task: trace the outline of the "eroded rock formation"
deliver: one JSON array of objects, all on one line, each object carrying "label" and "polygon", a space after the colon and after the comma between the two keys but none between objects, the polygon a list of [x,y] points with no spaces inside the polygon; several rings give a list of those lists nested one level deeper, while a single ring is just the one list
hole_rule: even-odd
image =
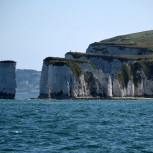
[{"label": "eroded rock formation", "polygon": [[103,81],[106,85],[102,87],[102,85],[97,77],[97,76],[101,76],[101,78],[105,78],[105,73],[104,75],[102,71],[97,71],[93,65],[89,61],[77,60],[73,59],[55,58],[45,58],[43,64],[42,73],[41,77],[40,86],[40,94],[39,98],[67,99],[70,98],[84,98],[101,97],[109,96],[107,89],[108,87],[107,80]]},{"label": "eroded rock formation", "polygon": [[116,37],[96,43],[90,44],[87,50],[87,53],[71,52],[66,53],[65,58],[46,58],[44,61],[42,71],[40,87],[40,98],[53,98],[57,99],[82,98],[100,98],[123,97],[153,97],[153,50],[151,46],[153,45],[153,31],[149,31],[145,32],[139,33],[129,35]]},{"label": "eroded rock formation", "polygon": [[13,99],[15,98],[16,90],[16,62],[12,61],[0,61],[0,99]]}]

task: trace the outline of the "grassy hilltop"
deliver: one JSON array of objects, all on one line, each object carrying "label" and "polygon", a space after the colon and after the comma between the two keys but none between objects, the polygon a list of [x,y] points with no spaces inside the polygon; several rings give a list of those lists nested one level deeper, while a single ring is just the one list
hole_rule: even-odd
[{"label": "grassy hilltop", "polygon": [[125,35],[117,36],[109,39],[103,40],[99,42],[94,42],[96,43],[91,44],[92,46],[99,45],[110,45],[119,46],[126,47],[141,48],[145,48],[153,51],[153,30],[149,30],[151,31],[147,31],[136,33]]}]

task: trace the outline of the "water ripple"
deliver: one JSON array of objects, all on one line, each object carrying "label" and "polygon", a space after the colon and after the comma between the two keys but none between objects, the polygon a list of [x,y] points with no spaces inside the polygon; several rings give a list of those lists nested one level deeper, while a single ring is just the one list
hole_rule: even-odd
[{"label": "water ripple", "polygon": [[0,110],[0,152],[27,153],[31,152],[34,153],[50,152],[57,153],[103,153],[115,153],[113,152],[122,153],[141,153],[139,152],[149,153],[153,152],[153,101],[82,101],[36,101],[38,100],[22,101],[1,101]]}]

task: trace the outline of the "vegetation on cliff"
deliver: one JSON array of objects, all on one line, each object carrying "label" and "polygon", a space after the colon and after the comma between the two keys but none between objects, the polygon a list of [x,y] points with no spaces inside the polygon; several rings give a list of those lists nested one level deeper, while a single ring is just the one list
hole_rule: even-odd
[{"label": "vegetation on cliff", "polygon": [[138,60],[153,60],[153,54],[151,55],[119,55],[107,54],[103,54],[89,53],[73,52],[69,52],[65,54],[69,55],[68,54],[72,56],[73,58],[78,59],[84,57],[89,58],[87,59],[94,58],[98,58],[96,59],[100,58],[110,60],[117,59],[126,61],[131,60],[135,60],[133,61]]},{"label": "vegetation on cliff", "polygon": [[124,64],[120,70],[117,75],[117,78],[122,87],[123,88],[127,87],[129,80],[133,81],[135,86],[138,86],[139,82],[140,84],[145,78],[149,80],[153,80],[153,61],[136,61],[138,62],[134,62],[130,64]]},{"label": "vegetation on cliff", "polygon": [[76,78],[77,80],[82,72],[83,72],[81,66],[79,65],[85,63],[90,65],[92,69],[93,68],[94,70],[94,67],[95,69],[94,64],[93,65],[90,61],[86,60],[81,60],[71,59],[61,58],[47,57],[48,58],[44,59],[44,62],[47,64],[52,64],[54,66],[62,66],[67,65],[72,71]]},{"label": "vegetation on cliff", "polygon": [[104,45],[115,46],[128,47],[137,48],[141,48],[153,51],[153,30],[149,30],[151,31],[147,31],[136,33],[125,35],[123,35],[115,37],[109,39],[103,40],[99,42],[94,42],[96,43],[91,44],[91,46]]},{"label": "vegetation on cliff", "polygon": [[[67,73],[66,70],[70,70],[64,68],[65,65],[70,68],[72,77],[74,76],[77,80],[83,79],[80,82],[76,81],[78,84],[77,88],[75,92],[78,90],[79,91],[76,96],[80,96],[80,93],[85,93],[81,95],[82,96],[87,95],[93,97],[108,97],[113,95],[118,97],[123,96],[142,96],[146,95],[150,96],[153,95],[153,87],[152,89],[153,78],[153,30],[148,31],[137,33],[127,35],[119,36],[98,42],[91,44],[88,48],[86,53],[74,52],[70,52],[66,53],[65,58],[57,58],[49,57],[43,60],[45,65],[52,65],[48,67],[54,70],[54,66],[58,66],[55,68],[63,67],[62,73]],[[60,90],[57,90],[57,96]],[[83,86],[78,83],[82,82]],[[150,84],[149,88],[146,84]],[[54,85],[52,88],[55,89]],[[53,76],[52,80],[55,78]],[[47,71],[44,73],[48,73]]]}]

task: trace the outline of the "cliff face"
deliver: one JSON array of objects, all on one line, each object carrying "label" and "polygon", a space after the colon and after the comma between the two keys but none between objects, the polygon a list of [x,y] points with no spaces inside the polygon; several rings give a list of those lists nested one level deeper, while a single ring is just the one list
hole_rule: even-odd
[{"label": "cliff face", "polygon": [[112,38],[104,40],[90,44],[86,51],[88,53],[106,54],[119,55],[145,55],[152,54],[153,48],[153,30],[151,30],[149,31],[141,32],[132,34],[119,36]]},{"label": "cliff face", "polygon": [[[65,55],[66,58],[74,59],[72,58],[79,59],[90,60],[95,66],[97,71],[101,71],[104,75],[96,75],[96,71],[94,71],[93,75],[98,78],[102,86],[106,85],[108,86],[107,91],[108,89],[107,95],[109,92],[109,96],[111,95],[114,97],[135,97],[133,96],[140,97],[144,96],[148,97],[152,97],[153,95],[153,86],[152,88],[153,75],[152,70],[153,72],[153,62],[148,60],[150,59],[151,61],[152,57],[153,56],[140,56],[140,55],[136,57],[130,56],[114,56],[110,55],[104,56],[106,55],[87,54],[70,52]],[[102,81],[106,80],[105,84]],[[100,77],[103,76],[103,78]],[[148,61],[145,60],[147,59]]]},{"label": "cliff face", "polygon": [[149,50],[144,48],[133,48],[129,46],[125,47],[127,46],[117,45],[110,45],[95,43],[97,44],[93,44],[89,45],[89,46],[86,51],[88,53],[104,54],[120,55],[145,55],[152,54],[152,51]]},{"label": "cliff face", "polygon": [[89,95],[84,79],[83,72],[80,67],[80,64],[74,61],[68,61],[64,59],[56,58],[48,58],[44,60],[42,71],[40,86],[40,94],[39,98],[46,98],[65,99],[69,98],[85,97]]},{"label": "cliff face", "polygon": [[70,52],[66,53],[65,58],[61,59],[57,58],[47,58],[44,60],[41,78],[40,91],[40,98],[49,98],[49,97],[58,99],[69,98],[97,98],[120,97],[153,97],[153,47],[153,31],[149,31],[145,32],[128,35],[120,36],[89,45],[87,52],[88,53]]},{"label": "cliff face", "polygon": [[[137,97],[141,96],[149,97],[153,97],[153,65],[153,61],[139,61],[129,64],[124,64],[120,70],[117,75],[118,75],[118,80],[122,89],[127,91],[123,91],[125,92],[127,96],[137,96]],[[124,94],[123,95],[124,97]]]},{"label": "cliff face", "polygon": [[[107,85],[107,81],[102,81],[105,83],[105,87],[103,87],[96,75],[99,76],[101,78],[105,78],[105,76],[102,71],[95,71],[93,65],[89,64],[91,63],[79,60],[74,60],[58,58],[46,58],[43,63],[42,73],[41,77],[40,86],[40,93],[39,98],[48,98],[59,99],[78,98],[82,98],[103,97],[109,95],[107,90],[108,86]],[[94,73],[96,74],[95,76]]]},{"label": "cliff face", "polygon": [[0,98],[3,99],[14,99],[15,97],[16,89],[15,91],[16,87],[16,73],[15,75],[16,67],[16,62],[12,61],[1,61],[0,64]]}]

